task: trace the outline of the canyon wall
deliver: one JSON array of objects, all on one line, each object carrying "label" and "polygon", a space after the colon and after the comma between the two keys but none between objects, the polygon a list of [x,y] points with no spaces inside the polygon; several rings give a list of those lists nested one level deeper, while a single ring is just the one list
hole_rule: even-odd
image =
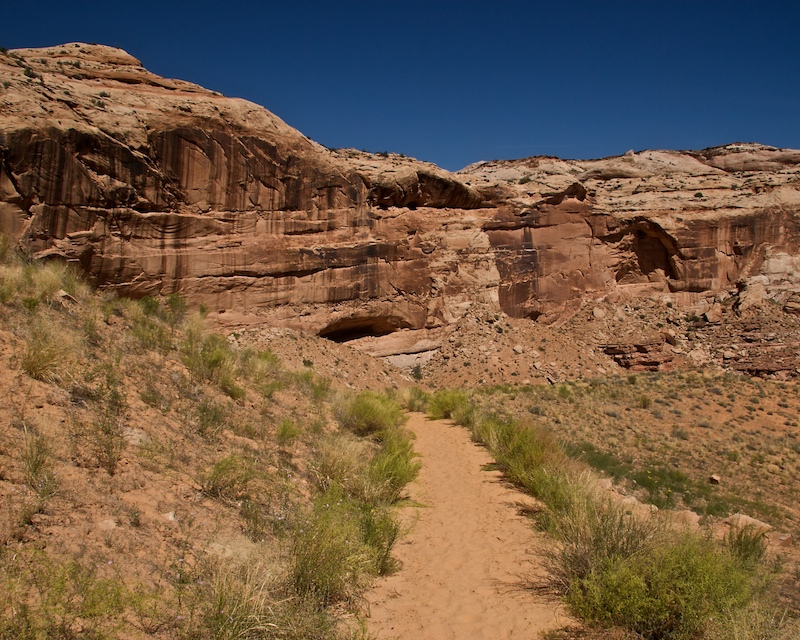
[{"label": "canyon wall", "polygon": [[800,151],[740,143],[696,152],[648,151],[599,160],[569,161],[546,157],[476,163],[456,173],[398,155],[327,149],[315,143],[260,106],[147,72],[136,59],[115,48],[76,43],[0,55],[0,227],[33,256],[59,258],[78,265],[97,285],[135,296],[178,292],[235,323],[283,323],[340,340],[389,334],[401,329],[421,330],[426,338],[453,323],[476,303],[512,316],[557,322],[589,299],[618,300],[658,295],[677,305],[693,305],[756,280],[780,304],[800,291]]}]

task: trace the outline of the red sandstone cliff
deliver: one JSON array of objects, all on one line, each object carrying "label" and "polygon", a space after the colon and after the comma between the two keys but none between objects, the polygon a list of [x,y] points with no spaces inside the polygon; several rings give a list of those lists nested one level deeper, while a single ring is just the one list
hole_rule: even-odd
[{"label": "red sandstone cliff", "polygon": [[735,287],[737,282],[754,278],[782,303],[800,288],[800,152],[751,144],[737,144],[695,152],[649,151],[600,160],[568,161],[545,157],[478,163],[453,174],[432,165],[393,155],[383,157],[350,150],[331,151],[313,142],[260,106],[147,72],[136,59],[117,49],[75,43],[46,49],[13,51],[0,57],[0,228],[37,256],[57,255],[80,265],[98,284],[134,295],[179,292],[218,311],[297,326],[333,337],[387,334],[401,328],[434,330],[455,322],[475,302],[496,307],[511,316],[556,320],[585,299],[664,295],[679,305]]}]

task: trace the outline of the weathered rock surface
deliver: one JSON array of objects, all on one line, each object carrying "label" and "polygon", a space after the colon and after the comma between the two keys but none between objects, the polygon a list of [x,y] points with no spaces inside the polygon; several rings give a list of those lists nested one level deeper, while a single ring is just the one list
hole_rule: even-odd
[{"label": "weathered rock surface", "polygon": [[636,371],[655,371],[668,369],[673,357],[663,336],[641,339],[634,342],[616,343],[602,345],[603,352],[613,358],[616,363],[622,367]]},{"label": "weathered rock surface", "polygon": [[[717,291],[737,291],[737,282],[759,282],[738,300],[744,305],[772,298],[794,311],[800,289],[800,151],[741,143],[697,152],[649,151],[600,160],[569,161],[546,157],[476,163],[455,174],[410,158],[346,150],[332,151],[318,145],[260,106],[147,72],[134,57],[114,48],[76,43],[45,49],[16,50],[0,56],[0,227],[36,256],[59,256],[80,265],[98,284],[133,295],[179,292],[240,323],[270,320],[341,340],[360,339],[375,353],[414,353],[437,347],[441,328],[454,325],[477,302],[513,317],[556,321],[577,310],[584,298],[618,301],[658,295],[684,308]],[[404,330],[383,347],[379,337]]]}]

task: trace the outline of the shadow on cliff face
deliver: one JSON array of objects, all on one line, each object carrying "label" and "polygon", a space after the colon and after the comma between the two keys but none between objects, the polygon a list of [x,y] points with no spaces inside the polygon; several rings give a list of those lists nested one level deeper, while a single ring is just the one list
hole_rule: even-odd
[{"label": "shadow on cliff face", "polygon": [[608,239],[609,242],[616,243],[629,255],[628,259],[622,262],[615,274],[615,281],[621,284],[645,281],[655,279],[664,279],[675,280],[679,279],[674,263],[674,257],[677,252],[676,244],[671,237],[655,225],[645,225],[639,224]]}]

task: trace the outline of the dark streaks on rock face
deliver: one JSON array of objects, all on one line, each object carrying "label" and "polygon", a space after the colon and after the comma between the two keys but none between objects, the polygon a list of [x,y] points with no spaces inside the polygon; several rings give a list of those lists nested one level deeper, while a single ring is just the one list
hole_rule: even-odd
[{"label": "dark streaks on rock face", "polygon": [[477,163],[457,173],[399,155],[324,149],[255,104],[222,96],[186,82],[157,78],[125,52],[103,46],[78,47],[84,79],[38,61],[52,55],[69,63],[72,50],[19,50],[26,65],[45,76],[46,92],[34,83],[19,82],[19,68],[0,56],[0,76],[10,79],[0,116],[0,227],[33,255],[63,258],[81,266],[97,284],[132,295],[182,292],[194,303],[295,325],[339,339],[361,333],[374,336],[402,329],[439,328],[457,322],[475,302],[497,307],[510,316],[557,322],[588,298],[630,299],[640,296],[668,296],[686,306],[756,275],[763,279],[766,295],[776,295],[782,305],[800,293],[800,152],[744,143],[695,152],[648,151],[598,160],[568,161],[547,157]]},{"label": "dark streaks on rock face", "polygon": [[237,137],[223,131],[180,128],[153,133],[150,138],[154,155],[162,171],[181,195],[182,204],[202,210],[246,211],[251,209],[269,211],[293,211],[300,210],[320,212],[338,208],[354,208],[360,206],[364,197],[363,186],[355,175],[348,177],[335,174],[309,159],[290,154],[281,155],[276,145],[252,136]]}]

